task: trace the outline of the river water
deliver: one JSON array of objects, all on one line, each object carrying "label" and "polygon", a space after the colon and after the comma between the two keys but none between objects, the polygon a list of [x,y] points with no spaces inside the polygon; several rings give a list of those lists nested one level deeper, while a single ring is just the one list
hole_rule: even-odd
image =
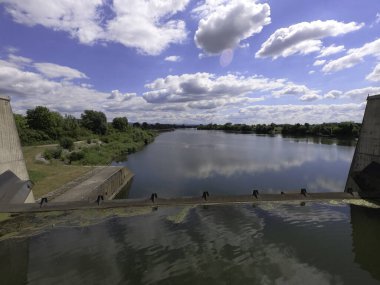
[{"label": "river water", "polygon": [[274,136],[250,134],[237,134],[218,131],[199,131],[192,129],[164,133],[157,137],[154,143],[149,145],[143,150],[129,156],[127,161],[117,164],[126,166],[136,174],[129,193],[129,198],[135,198],[148,197],[153,191],[164,197],[201,196],[204,190],[212,194],[224,195],[245,194],[251,193],[254,188],[263,193],[279,193],[283,191],[296,191],[304,187],[311,192],[339,192],[343,191],[355,148],[355,141],[348,141],[324,138],[284,138],[280,135]]},{"label": "river water", "polygon": [[[0,284],[368,284],[380,284],[380,205],[371,201],[356,203],[327,201],[323,203],[265,202],[257,204],[222,205],[182,207],[99,209],[44,213],[22,214],[10,217],[0,215]],[[181,130],[160,135],[155,142],[140,152],[130,156],[126,163],[136,174],[129,196],[143,197],[154,191],[164,196],[198,195],[204,188],[212,193],[225,194],[245,193],[253,187],[269,192],[306,187],[311,191],[342,191],[354,149],[352,143],[333,140],[284,138],[280,136],[260,136],[189,130]]]}]

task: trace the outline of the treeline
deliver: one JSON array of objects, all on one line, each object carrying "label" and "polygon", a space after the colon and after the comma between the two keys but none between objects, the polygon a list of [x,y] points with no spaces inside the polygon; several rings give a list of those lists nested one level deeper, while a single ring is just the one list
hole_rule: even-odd
[{"label": "treeline", "polygon": [[357,138],[360,131],[361,124],[352,122],[342,122],[340,123],[307,124],[309,123],[292,125],[290,124],[259,124],[255,125],[237,124],[227,123],[223,125],[211,124],[198,126],[197,129],[202,130],[220,130],[234,132],[266,134],[278,134],[300,136],[319,136],[338,137]]},{"label": "treeline", "polygon": [[[52,111],[45,107],[37,106],[36,108],[27,110],[26,115],[14,114],[16,124],[22,145],[30,145],[58,143],[59,147],[50,150],[44,153],[45,159],[59,159],[69,163],[75,162],[83,164],[107,164],[118,158],[125,159],[128,153],[132,153],[136,151],[154,140],[155,134],[148,130],[144,130],[139,127],[130,125],[126,117],[115,117],[111,123],[107,122],[106,115],[102,112],[91,110],[85,110],[78,119],[70,115],[63,116],[57,112]],[[80,142],[74,144],[75,140]]]}]

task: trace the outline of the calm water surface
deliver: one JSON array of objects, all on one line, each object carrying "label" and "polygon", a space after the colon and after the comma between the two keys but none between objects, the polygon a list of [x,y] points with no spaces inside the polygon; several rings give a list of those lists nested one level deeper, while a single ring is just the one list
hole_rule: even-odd
[{"label": "calm water surface", "polygon": [[[0,284],[287,284],[379,284],[380,276],[380,207],[372,203],[373,208],[342,203],[269,203],[209,206],[93,210],[27,214],[16,216],[0,223]],[[249,192],[254,187],[266,192],[275,192],[306,187],[311,191],[342,191],[354,151],[354,143],[322,139],[301,139],[190,130],[181,130],[161,135],[141,152],[131,155],[125,164],[136,174],[129,197],[147,197],[152,191],[164,196],[200,195],[201,191],[220,194],[240,194]]]},{"label": "calm water surface", "polygon": [[178,130],[174,132],[164,133],[157,137],[154,143],[149,145],[142,151],[129,156],[128,161],[119,163],[128,167],[136,174],[129,194],[129,198],[148,197],[153,191],[164,197],[193,196],[201,195],[204,190],[221,195],[227,194],[231,195],[251,193],[251,189],[258,189],[263,192],[278,192],[306,188],[310,191],[338,192],[343,191],[355,147],[355,141],[341,141],[323,138],[284,138],[280,136],[270,136],[250,134],[236,134],[217,131]]},{"label": "calm water surface", "polygon": [[186,208],[176,207],[162,208],[132,217],[126,217],[120,212],[95,225],[75,226],[78,221],[85,219],[86,214],[64,213],[47,216],[37,216],[26,219],[30,228],[40,223],[47,224],[43,232],[26,237],[0,241],[0,264],[1,284],[379,284],[380,245],[379,240],[380,236],[379,209],[343,204],[338,205],[311,203],[307,205],[264,203],[259,205],[214,206]]}]

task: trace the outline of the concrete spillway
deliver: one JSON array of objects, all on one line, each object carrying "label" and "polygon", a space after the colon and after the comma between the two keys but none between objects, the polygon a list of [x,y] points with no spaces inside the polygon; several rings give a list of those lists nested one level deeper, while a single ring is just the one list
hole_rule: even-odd
[{"label": "concrete spillway", "polygon": [[360,134],[347,180],[345,191],[348,192],[352,191],[357,192],[376,192],[380,191],[380,95],[372,96],[367,98],[367,103]]}]

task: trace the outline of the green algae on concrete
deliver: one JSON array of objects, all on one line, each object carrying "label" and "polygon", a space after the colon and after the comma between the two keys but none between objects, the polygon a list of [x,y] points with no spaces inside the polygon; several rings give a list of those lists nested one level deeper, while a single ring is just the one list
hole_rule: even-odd
[{"label": "green algae on concrete", "polygon": [[190,210],[196,206],[185,206],[187,207],[183,207],[180,211],[175,214],[168,216],[167,219],[168,220],[175,224],[178,224],[183,222],[186,218],[189,213]]},{"label": "green algae on concrete", "polygon": [[151,213],[153,209],[150,207],[133,207],[129,208],[94,209],[70,211],[56,211],[44,212],[30,213],[14,214],[2,213],[0,217],[0,241],[11,238],[21,238],[39,234],[49,229],[59,227],[82,227],[89,226],[101,223],[113,217],[128,217],[144,215]]}]

